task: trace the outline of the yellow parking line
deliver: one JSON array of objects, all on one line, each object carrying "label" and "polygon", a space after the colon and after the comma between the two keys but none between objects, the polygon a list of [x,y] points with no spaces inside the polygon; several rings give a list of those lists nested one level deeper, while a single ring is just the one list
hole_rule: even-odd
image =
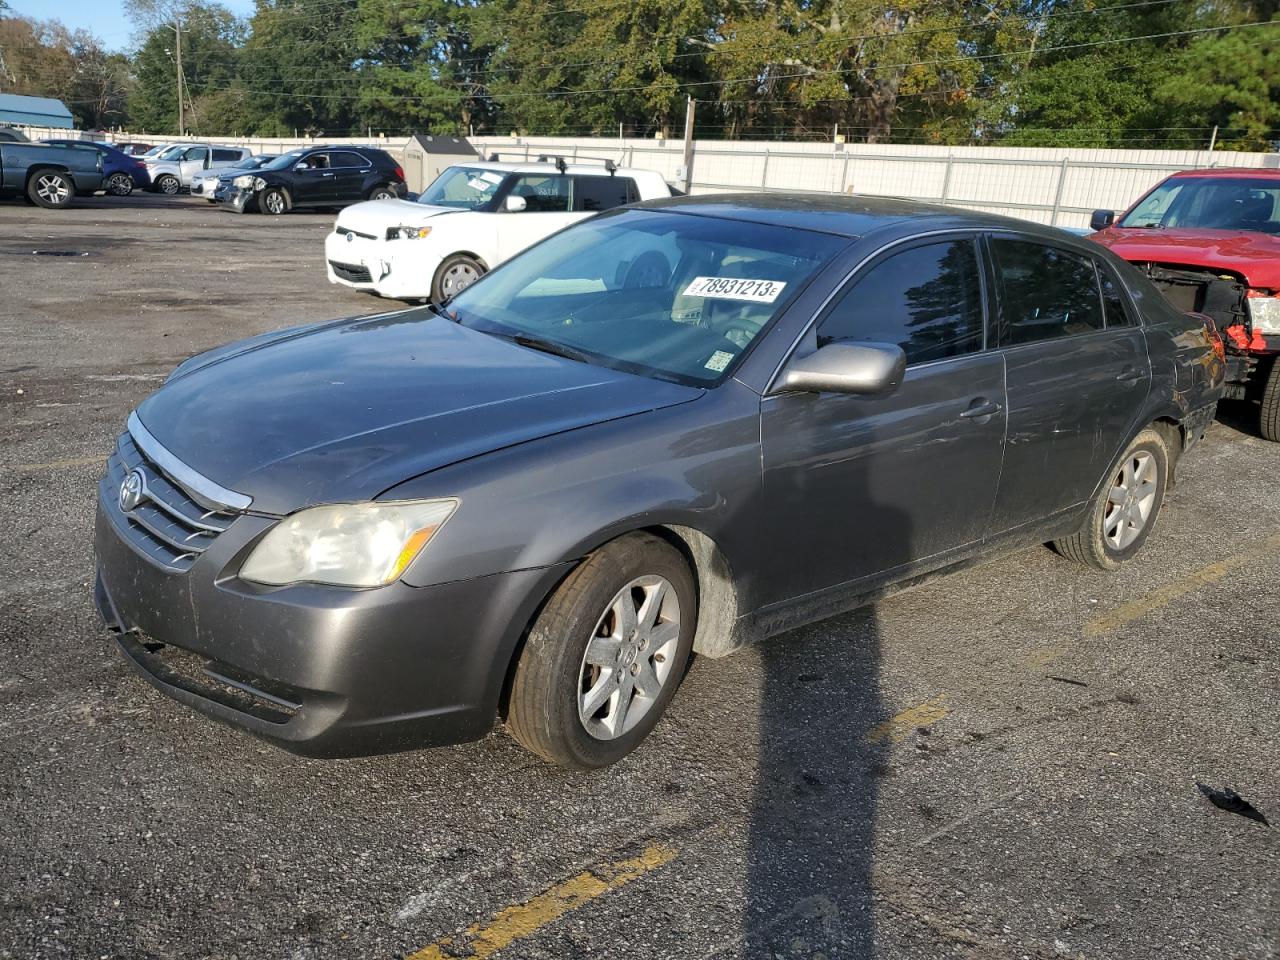
[{"label": "yellow parking line", "polygon": [[678,851],[665,845],[656,844],[650,846],[637,857],[586,871],[549,889],[521,905],[509,907],[499,912],[486,924],[472,924],[462,936],[461,952],[444,949],[455,944],[455,938],[449,935],[410,955],[406,960],[446,960],[450,958],[488,958],[520,939],[525,938],[569,912],[668,863],[676,857]]},{"label": "yellow parking line", "polygon": [[44,462],[23,463],[10,465],[0,464],[0,470],[16,472],[32,472],[95,464],[104,464],[107,458],[105,453],[90,457],[56,460]]},{"label": "yellow parking line", "polygon": [[1234,571],[1280,548],[1280,534],[1273,534],[1250,549],[1200,568],[1146,595],[1088,621],[1083,628],[1084,636],[1093,637],[1113,630],[1163,607],[1185,595],[1222,579]]},{"label": "yellow parking line", "polygon": [[872,728],[863,738],[869,743],[898,742],[904,739],[916,728],[930,726],[944,718],[951,712],[948,695],[943,693],[896,715]]}]

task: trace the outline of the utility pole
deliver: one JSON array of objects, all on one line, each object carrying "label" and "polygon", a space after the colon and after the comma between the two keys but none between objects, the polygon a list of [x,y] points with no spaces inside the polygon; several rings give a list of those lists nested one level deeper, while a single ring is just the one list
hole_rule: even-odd
[{"label": "utility pole", "polygon": [[1208,152],[1212,153],[1214,150],[1219,130],[1219,126],[1215,125],[1212,132],[1208,147]]},{"label": "utility pole", "polygon": [[178,115],[178,133],[181,137],[185,132],[184,100],[181,37],[181,25],[180,16],[175,13],[174,27],[176,40],[175,41],[176,77],[177,87]]},{"label": "utility pole", "polygon": [[684,177],[684,190],[686,194],[690,192],[692,181],[693,144],[694,121],[696,102],[692,97],[688,95],[687,100],[684,136],[684,151],[683,155]]}]

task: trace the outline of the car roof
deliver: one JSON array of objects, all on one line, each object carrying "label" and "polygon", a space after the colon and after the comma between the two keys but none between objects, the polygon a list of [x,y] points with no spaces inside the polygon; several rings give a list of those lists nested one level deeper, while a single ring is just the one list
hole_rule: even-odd
[{"label": "car roof", "polygon": [[1201,178],[1248,178],[1255,179],[1259,178],[1280,180],[1280,168],[1219,168],[1215,167],[1181,171],[1172,174],[1168,179]]},{"label": "car roof", "polygon": [[[505,173],[528,173],[551,174],[559,172],[557,165],[551,161],[510,162],[496,161],[463,161],[452,164],[454,166],[464,166],[471,169],[482,169]],[[601,163],[572,163],[566,161],[565,174],[609,176],[608,168]],[[636,168],[616,167],[613,173],[627,176],[646,175],[658,176],[655,171]]]},{"label": "car roof", "polygon": [[1070,236],[1057,228],[1015,218],[898,198],[851,195],[771,192],[767,194],[754,193],[720,194],[664,198],[634,205],[639,208],[782,226],[819,232],[855,239],[883,227],[910,222],[925,223],[933,229],[1011,230],[1038,235],[1050,240],[1060,240]]}]

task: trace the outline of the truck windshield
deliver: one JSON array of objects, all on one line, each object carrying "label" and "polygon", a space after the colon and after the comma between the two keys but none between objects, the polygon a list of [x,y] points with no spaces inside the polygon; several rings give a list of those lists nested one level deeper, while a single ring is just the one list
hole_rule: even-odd
[{"label": "truck windshield", "polygon": [[418,198],[418,203],[472,210],[482,208],[494,199],[498,188],[504,181],[506,174],[482,168],[464,167],[450,167],[441,173]]},{"label": "truck windshield", "polygon": [[1280,180],[1233,177],[1178,177],[1162,183],[1143,199],[1118,223],[1122,228],[1240,230],[1280,234]]}]

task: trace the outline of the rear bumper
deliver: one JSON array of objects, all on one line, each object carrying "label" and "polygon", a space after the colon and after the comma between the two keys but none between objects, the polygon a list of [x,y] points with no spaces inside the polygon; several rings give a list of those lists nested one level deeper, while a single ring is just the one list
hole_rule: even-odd
[{"label": "rear bumper", "polygon": [[272,521],[240,516],[184,574],[161,567],[134,549],[124,528],[130,521],[100,493],[96,523],[97,578],[94,592],[99,611],[130,665],[157,688],[185,705],[303,755],[349,756],[456,743],[479,738],[491,729],[511,657],[540,600],[565,571],[545,567],[418,589],[401,583],[372,590],[353,590],[315,585],[265,589],[230,575]]}]

